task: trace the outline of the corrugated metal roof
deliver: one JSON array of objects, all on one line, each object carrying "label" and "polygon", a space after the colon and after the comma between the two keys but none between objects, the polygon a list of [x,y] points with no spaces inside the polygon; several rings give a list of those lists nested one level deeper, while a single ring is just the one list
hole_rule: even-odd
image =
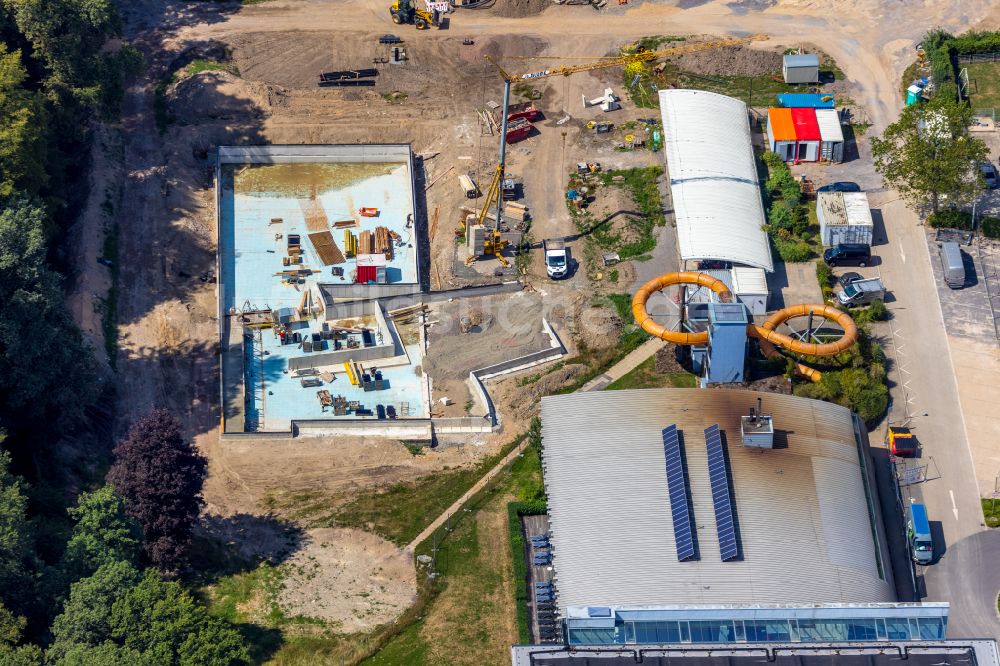
[{"label": "corrugated metal roof", "polygon": [[829,109],[816,109],[815,114],[822,142],[844,142],[843,132],[837,111],[831,108]]},{"label": "corrugated metal roof", "polygon": [[818,67],[820,63],[818,54],[789,54],[783,56],[783,66],[787,68],[790,67]]},{"label": "corrugated metal roof", "polygon": [[820,192],[817,197],[817,213],[822,219],[825,226],[842,226],[846,225],[861,226],[873,226],[873,221],[866,192],[851,193],[831,192]]},{"label": "corrugated metal roof", "polygon": [[816,110],[812,108],[792,108],[790,111],[795,133],[796,140],[800,142],[809,141],[820,141],[820,133],[816,117]]},{"label": "corrugated metal roof", "polygon": [[667,167],[675,210],[681,256],[685,260],[717,259],[772,271],[773,267],[767,235],[762,228],[765,222],[752,146],[746,106],[738,100],[714,93],[689,90],[663,90],[659,92]]},{"label": "corrugated metal roof", "polygon": [[775,141],[795,141],[796,137],[795,128],[792,119],[792,110],[788,108],[773,107],[768,109],[768,121],[771,134]]},{"label": "corrugated metal roof", "polygon": [[852,193],[842,193],[848,221],[849,224],[854,225],[873,226],[873,220],[867,194],[863,192],[854,192]]},{"label": "corrugated metal roof", "polygon": [[[572,394],[542,398],[543,464],[560,606],[608,605],[637,607],[670,604],[870,603],[895,601],[893,584],[880,579],[851,415],[843,406],[791,396],[727,390],[659,389]],[[674,423],[682,433],[700,560],[676,561],[661,430]],[[717,422],[723,430],[728,451],[743,561],[721,562],[703,429]],[[769,451],[741,446],[739,420],[759,396],[788,446]]]},{"label": "corrugated metal roof", "polygon": [[762,294],[768,294],[768,288],[765,274],[763,270],[753,268],[737,267],[732,269],[732,275],[733,289],[734,293],[739,295]]}]

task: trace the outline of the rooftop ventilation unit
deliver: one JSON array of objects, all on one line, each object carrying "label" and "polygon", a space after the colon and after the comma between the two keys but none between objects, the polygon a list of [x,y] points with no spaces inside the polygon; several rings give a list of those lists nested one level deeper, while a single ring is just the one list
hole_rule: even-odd
[{"label": "rooftop ventilation unit", "polygon": [[774,430],[771,416],[762,415],[761,399],[757,398],[756,408],[750,408],[750,416],[741,416],[741,433],[743,446],[772,449],[774,444]]}]

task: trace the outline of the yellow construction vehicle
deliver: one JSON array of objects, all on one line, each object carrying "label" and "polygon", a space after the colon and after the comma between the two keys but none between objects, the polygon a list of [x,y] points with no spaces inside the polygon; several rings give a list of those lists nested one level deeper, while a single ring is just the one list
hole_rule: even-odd
[{"label": "yellow construction vehicle", "polygon": [[396,0],[390,5],[389,10],[392,21],[396,24],[412,24],[419,30],[427,29],[432,26],[440,29],[441,21],[440,14],[436,11],[431,11],[417,8],[417,0]]}]

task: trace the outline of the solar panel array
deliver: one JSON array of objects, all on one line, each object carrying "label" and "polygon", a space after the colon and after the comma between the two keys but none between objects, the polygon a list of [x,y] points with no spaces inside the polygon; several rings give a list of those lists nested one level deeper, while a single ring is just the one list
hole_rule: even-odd
[{"label": "solar panel array", "polygon": [[695,554],[694,540],[692,532],[691,515],[687,492],[687,480],[680,449],[680,444],[676,425],[671,425],[662,430],[662,435],[666,464],[666,472],[673,523],[675,542],[678,560],[683,561],[694,558]]},{"label": "solar panel array", "polygon": [[729,487],[729,479],[719,426],[715,424],[704,430],[708,462],[709,476],[711,484],[718,536],[722,561],[728,561],[738,558],[739,552],[734,522],[733,505]]}]

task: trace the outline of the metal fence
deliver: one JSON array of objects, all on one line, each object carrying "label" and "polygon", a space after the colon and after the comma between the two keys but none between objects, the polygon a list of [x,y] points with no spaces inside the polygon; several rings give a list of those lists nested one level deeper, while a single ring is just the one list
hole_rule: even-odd
[{"label": "metal fence", "polygon": [[961,64],[970,64],[986,62],[1000,62],[1000,52],[995,52],[991,53],[974,54],[960,55],[956,55],[957,62]]}]

